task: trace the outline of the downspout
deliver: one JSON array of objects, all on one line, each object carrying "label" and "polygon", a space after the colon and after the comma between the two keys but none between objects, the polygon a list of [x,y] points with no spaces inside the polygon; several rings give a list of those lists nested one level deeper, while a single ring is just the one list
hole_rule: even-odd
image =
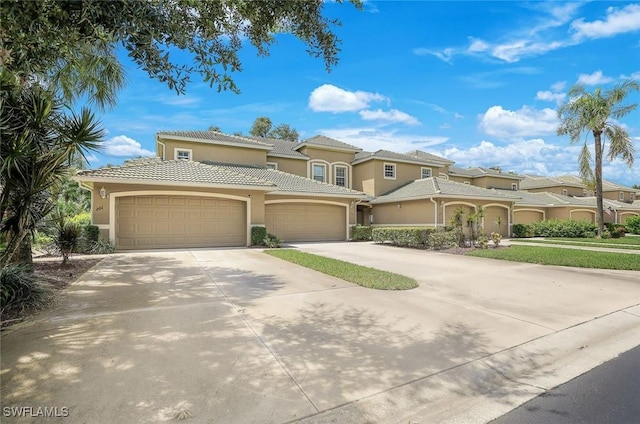
[{"label": "downspout", "polygon": [[430,200],[434,205],[434,215],[435,227],[438,228],[438,202],[432,198],[430,198]]}]

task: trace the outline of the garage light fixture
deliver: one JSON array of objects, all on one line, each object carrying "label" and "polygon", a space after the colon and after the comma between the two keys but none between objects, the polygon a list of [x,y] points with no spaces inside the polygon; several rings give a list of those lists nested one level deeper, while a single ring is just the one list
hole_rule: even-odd
[{"label": "garage light fixture", "polygon": [[99,189],[99,194],[102,199],[105,199],[107,196],[106,189],[103,187],[101,187],[100,191]]}]

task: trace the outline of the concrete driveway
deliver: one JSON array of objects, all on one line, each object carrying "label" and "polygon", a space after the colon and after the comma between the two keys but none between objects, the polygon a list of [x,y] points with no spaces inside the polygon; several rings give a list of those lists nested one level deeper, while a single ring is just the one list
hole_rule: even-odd
[{"label": "concrete driveway", "polygon": [[[299,249],[413,276],[422,284],[412,291],[386,292],[362,288],[279,260],[252,249],[162,251],[110,256],[72,285],[54,308],[2,334],[2,422],[40,422],[38,406],[68,417],[49,418],[46,422],[83,423],[153,423],[185,418],[194,423],[375,422],[487,422],[541,392],[586,371],[640,343],[640,273],[595,271],[512,263],[358,243],[331,243],[296,245]],[[20,410],[27,418],[10,418]]]}]

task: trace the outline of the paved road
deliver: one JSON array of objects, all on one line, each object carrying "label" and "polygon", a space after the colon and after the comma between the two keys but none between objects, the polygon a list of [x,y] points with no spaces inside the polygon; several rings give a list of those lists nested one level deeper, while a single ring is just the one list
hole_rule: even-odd
[{"label": "paved road", "polygon": [[640,345],[614,359],[526,403],[490,423],[495,424],[601,424],[605,423],[628,424],[637,424],[640,420]]},{"label": "paved road", "polygon": [[[72,285],[54,308],[2,334],[1,352],[2,406],[69,408],[69,417],[48,422],[73,423],[159,423],[190,414],[189,423],[282,423],[301,419],[306,422],[448,422],[484,423],[640,343],[640,273],[604,272],[513,263],[385,247],[364,243],[327,243],[302,248],[416,277],[422,286],[414,290],[391,292],[366,289],[277,259],[254,249],[234,249],[143,252],[110,256]],[[37,418],[15,420],[2,416],[2,422],[41,422]]]}]

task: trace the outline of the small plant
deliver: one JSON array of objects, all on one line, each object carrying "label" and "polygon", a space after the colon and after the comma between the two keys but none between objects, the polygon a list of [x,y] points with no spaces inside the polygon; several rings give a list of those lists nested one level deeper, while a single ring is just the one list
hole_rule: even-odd
[{"label": "small plant", "polygon": [[494,243],[495,247],[498,247],[500,243],[502,238],[501,234],[496,232],[492,232],[490,236],[492,242]]},{"label": "small plant", "polygon": [[47,285],[42,284],[34,275],[27,264],[7,264],[0,272],[0,309],[3,311],[19,307],[23,309],[28,308],[38,308],[44,306],[48,301],[52,292],[51,288]]},{"label": "small plant", "polygon": [[266,236],[263,240],[263,245],[269,248],[280,248],[282,243],[283,242],[274,235],[269,233],[268,232]]},{"label": "small plant", "polygon": [[477,245],[483,249],[488,249],[488,241],[487,237],[483,234],[477,237]]}]

